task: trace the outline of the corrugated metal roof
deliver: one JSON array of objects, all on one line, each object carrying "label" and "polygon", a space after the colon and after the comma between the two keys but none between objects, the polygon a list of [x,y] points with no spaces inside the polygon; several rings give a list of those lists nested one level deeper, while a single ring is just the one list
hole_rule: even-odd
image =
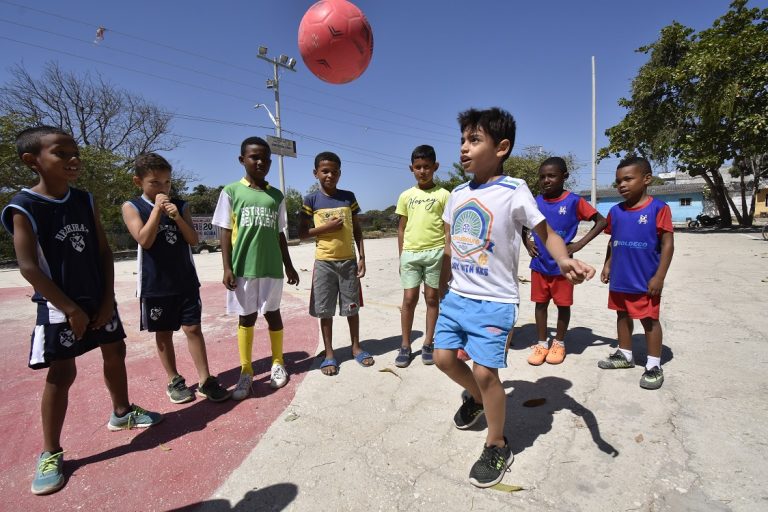
[{"label": "corrugated metal roof", "polygon": [[[648,187],[648,194],[653,196],[675,194],[696,193],[703,192],[705,184],[666,184]],[[597,188],[597,199],[606,198],[621,197],[616,188],[612,187]],[[580,196],[589,198],[591,195],[591,190],[584,190],[579,192]]]}]

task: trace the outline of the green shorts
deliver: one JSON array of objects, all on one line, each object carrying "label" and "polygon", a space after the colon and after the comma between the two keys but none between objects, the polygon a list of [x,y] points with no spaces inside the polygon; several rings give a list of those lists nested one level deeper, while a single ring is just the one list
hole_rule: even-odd
[{"label": "green shorts", "polygon": [[439,288],[439,282],[443,255],[444,251],[443,246],[438,248],[415,252],[411,251],[403,250],[400,259],[400,275],[402,287],[405,289],[418,288],[423,281],[428,286],[435,289]]}]

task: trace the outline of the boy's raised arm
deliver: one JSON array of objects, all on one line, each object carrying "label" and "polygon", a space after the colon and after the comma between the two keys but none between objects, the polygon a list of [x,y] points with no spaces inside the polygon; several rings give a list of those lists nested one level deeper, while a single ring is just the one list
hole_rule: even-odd
[{"label": "boy's raised arm", "polygon": [[[184,209],[182,216],[171,216],[171,218],[176,224],[186,243],[194,247],[199,243],[199,237],[193,226],[193,223],[191,213],[191,208],[187,205]],[[173,208],[177,208],[172,203]]]},{"label": "boy's raised arm", "polygon": [[138,210],[129,202],[125,202],[122,206],[122,215],[124,223],[132,236],[143,249],[150,249],[154,243],[157,235],[162,213],[158,204],[154,207],[146,224],[142,220]]},{"label": "boy's raised arm", "polygon": [[578,284],[593,277],[595,273],[595,269],[585,263],[570,257],[564,242],[561,237],[554,232],[546,221],[542,221],[532,229],[542,241],[550,254],[557,263],[563,275],[572,283]]}]

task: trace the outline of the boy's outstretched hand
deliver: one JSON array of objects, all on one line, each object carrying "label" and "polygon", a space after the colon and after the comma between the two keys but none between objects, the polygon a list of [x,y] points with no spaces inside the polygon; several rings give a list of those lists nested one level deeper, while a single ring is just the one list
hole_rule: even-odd
[{"label": "boy's outstretched hand", "polygon": [[568,281],[574,284],[579,284],[594,277],[596,272],[594,268],[582,261],[571,258],[564,258],[558,261],[558,264],[562,274]]}]

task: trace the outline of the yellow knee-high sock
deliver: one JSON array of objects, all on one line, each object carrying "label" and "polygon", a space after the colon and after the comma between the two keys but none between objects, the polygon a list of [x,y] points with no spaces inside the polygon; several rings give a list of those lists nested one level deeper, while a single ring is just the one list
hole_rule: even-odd
[{"label": "yellow knee-high sock", "polygon": [[272,363],[273,365],[277,364],[284,365],[283,352],[283,329],[276,331],[268,330],[271,344],[272,358]]},{"label": "yellow knee-high sock", "polygon": [[253,326],[248,327],[242,326],[238,326],[238,332],[237,336],[238,340],[238,344],[241,366],[241,373],[247,373],[253,375],[252,358],[252,352],[254,328]]}]

